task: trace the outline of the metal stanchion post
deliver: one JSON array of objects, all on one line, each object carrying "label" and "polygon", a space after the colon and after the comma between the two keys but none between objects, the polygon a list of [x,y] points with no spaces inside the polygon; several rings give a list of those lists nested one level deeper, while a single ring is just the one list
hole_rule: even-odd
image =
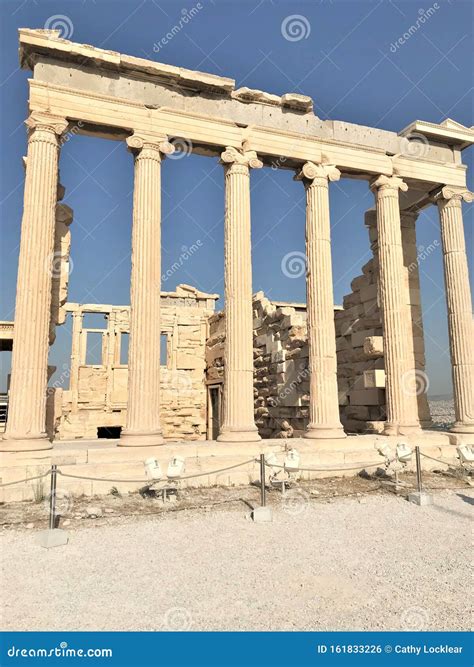
[{"label": "metal stanchion post", "polygon": [[419,446],[416,446],[415,449],[416,465],[417,483],[417,487],[418,493],[422,493],[422,482],[421,463],[420,450]]},{"label": "metal stanchion post", "polygon": [[57,465],[52,463],[51,470],[50,501],[49,506],[49,525],[48,529],[40,532],[38,536],[38,543],[45,548],[50,548],[64,545],[68,543],[68,535],[66,531],[55,527],[56,521],[56,505],[57,483]]},{"label": "metal stanchion post", "polygon": [[272,512],[271,508],[266,506],[265,470],[266,465],[265,460],[265,455],[262,453],[259,458],[260,466],[260,495],[261,505],[253,509],[251,515],[254,522],[268,522],[272,521]]},{"label": "metal stanchion post", "polygon": [[52,530],[55,528],[56,518],[56,498],[57,476],[57,465],[53,464],[51,467],[51,473],[50,496],[50,504],[49,525],[49,529]]},{"label": "metal stanchion post", "polygon": [[264,507],[266,506],[266,498],[265,475],[265,458],[264,454],[260,454],[260,476],[261,498],[261,506]]},{"label": "metal stanchion post", "polygon": [[423,491],[422,484],[422,479],[421,456],[420,449],[417,445],[415,448],[416,471],[417,483],[417,491],[411,492],[408,496],[409,501],[420,506],[425,505],[429,505],[433,503],[431,495]]}]

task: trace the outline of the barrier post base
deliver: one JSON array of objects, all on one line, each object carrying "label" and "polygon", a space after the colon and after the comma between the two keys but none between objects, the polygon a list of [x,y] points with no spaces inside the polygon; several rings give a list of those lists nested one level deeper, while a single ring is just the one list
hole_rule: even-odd
[{"label": "barrier post base", "polygon": [[272,522],[273,518],[272,511],[270,507],[265,506],[255,507],[251,515],[254,522],[259,523],[268,522]]},{"label": "barrier post base", "polygon": [[427,506],[433,504],[433,499],[431,495],[423,491],[419,492],[417,491],[415,492],[411,492],[408,496],[408,501],[412,503],[416,504],[420,506]]},{"label": "barrier post base", "polygon": [[45,548],[51,548],[66,545],[68,542],[69,537],[67,532],[61,529],[47,529],[39,533],[37,537],[37,541],[39,545]]}]

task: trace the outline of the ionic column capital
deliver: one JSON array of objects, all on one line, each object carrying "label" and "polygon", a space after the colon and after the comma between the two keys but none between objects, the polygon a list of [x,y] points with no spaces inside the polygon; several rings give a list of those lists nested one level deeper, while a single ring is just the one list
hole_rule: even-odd
[{"label": "ionic column capital", "polygon": [[32,112],[25,122],[29,133],[29,141],[40,139],[57,142],[60,137],[65,133],[69,126],[69,123],[66,118],[42,112]]},{"label": "ionic column capital", "polygon": [[474,201],[474,193],[471,192],[466,188],[451,186],[444,186],[433,194],[433,200],[439,204],[446,204],[451,201],[455,205],[460,205],[463,200],[468,203]]},{"label": "ionic column capital", "polygon": [[317,164],[309,161],[304,163],[300,171],[295,175],[295,180],[301,180],[309,185],[313,184],[318,185],[328,185],[328,181],[339,181],[341,173],[335,165],[329,164]]},{"label": "ionic column capital", "polygon": [[175,151],[175,147],[168,141],[166,136],[155,135],[140,133],[135,133],[125,140],[129,149],[129,150],[136,155],[140,154],[143,151],[147,151],[147,157],[154,157],[160,161],[167,155],[172,155]]},{"label": "ionic column capital", "polygon": [[374,191],[376,190],[379,196],[389,195],[390,196],[398,196],[398,191],[400,190],[404,192],[408,190],[408,185],[403,180],[403,179],[395,175],[391,176],[381,175],[372,180],[370,183],[370,188]]},{"label": "ionic column capital", "polygon": [[233,147],[226,147],[226,149],[221,153],[220,160],[223,165],[231,168],[238,167],[242,167],[246,170],[250,168],[256,169],[260,168],[264,165],[259,159],[256,152],[252,150],[238,150]]}]

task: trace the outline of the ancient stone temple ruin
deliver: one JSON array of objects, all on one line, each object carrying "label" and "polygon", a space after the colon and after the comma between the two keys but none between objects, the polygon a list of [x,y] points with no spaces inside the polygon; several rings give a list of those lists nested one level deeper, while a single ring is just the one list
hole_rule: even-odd
[{"label": "ancient stone temple ruin", "polygon": [[[303,437],[311,451],[323,451],[325,442],[336,448],[348,431],[410,437],[431,426],[425,391],[416,387],[425,367],[415,222],[422,209],[435,205],[439,210],[456,421],[445,443],[474,434],[474,354],[471,305],[461,201],[471,201],[461,150],[473,143],[474,131],[447,118],[441,125],[417,120],[398,133],[317,118],[310,97],[292,93],[280,96],[238,87],[232,79],[188,70],[60,39],[56,31],[21,29],[20,34],[20,67],[33,71],[29,83],[28,147],[16,301],[8,419],[0,448],[7,452],[43,450],[53,446],[47,434],[48,350],[58,326],[69,312],[74,327],[70,387],[55,393],[49,429],[59,439],[96,438],[100,429],[116,429],[121,447],[155,446],[171,439],[217,440],[222,448],[260,442],[260,438]],[[72,211],[60,202],[65,189],[57,182],[61,144],[68,133],[78,142],[84,134],[127,143],[135,164],[130,306],[67,303],[67,263],[71,241]],[[196,153],[220,160],[225,188],[225,313],[213,313],[216,297],[183,285],[170,293],[160,291],[160,178],[175,139],[185,139]],[[270,302],[263,294],[252,295],[250,216],[250,176],[253,169],[283,167],[300,182],[306,193],[307,304]],[[365,179],[375,199],[365,219],[373,256],[351,283],[352,291],[337,308],[333,302],[329,193],[331,183],[342,178]],[[87,338],[96,332],[101,338],[101,364],[86,364]],[[85,314],[106,314],[106,326],[97,330],[84,324]],[[423,139],[423,155],[413,155],[409,147],[413,136]],[[123,335],[128,334],[128,365],[121,361]]]}]

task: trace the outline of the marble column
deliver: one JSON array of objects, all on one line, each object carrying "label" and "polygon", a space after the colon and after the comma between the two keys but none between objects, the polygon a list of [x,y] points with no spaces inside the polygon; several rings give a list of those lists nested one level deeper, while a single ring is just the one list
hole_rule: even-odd
[{"label": "marble column", "polygon": [[252,268],[251,263],[250,190],[250,168],[261,168],[262,164],[254,151],[238,151],[232,147],[226,149],[221,155],[221,161],[225,169],[225,321],[226,332],[225,353],[225,376],[223,400],[223,421],[218,440],[225,442],[243,442],[260,440],[254,417],[253,358]]},{"label": "marble column", "polygon": [[69,125],[65,119],[45,114],[33,113],[26,122],[29,132],[23,212],[17,282],[14,333],[8,420],[4,437],[0,449],[4,451],[24,451],[48,449],[52,447],[46,435],[46,403],[49,339],[55,234],[56,208],[58,197],[58,167],[60,138]]},{"label": "marble column", "polygon": [[451,431],[461,433],[474,433],[474,347],[472,307],[463,224],[462,201],[470,202],[474,201],[474,194],[462,188],[443,187],[436,197],[439,209],[444,268],[445,287],[448,315],[448,324],[455,410],[455,423]]},{"label": "marble column", "polygon": [[419,213],[408,211],[400,211],[401,223],[402,247],[406,282],[408,286],[408,292],[407,315],[409,323],[408,330],[408,344],[409,364],[413,370],[413,376],[411,380],[411,391],[415,393],[417,400],[417,415],[421,426],[426,428],[432,425],[430,411],[427,396],[429,385],[428,377],[425,372],[425,356],[424,333],[422,315],[419,267],[419,256],[423,262],[424,253],[429,253],[429,249],[418,248],[416,238],[416,223]]},{"label": "marble column", "polygon": [[379,290],[382,315],[386,385],[386,399],[387,417],[384,431],[385,435],[393,435],[415,433],[420,430],[416,393],[412,388],[414,369],[410,359],[407,308],[409,301],[408,284],[405,280],[399,202],[399,190],[405,191],[409,188],[400,177],[382,175],[372,181],[371,186],[375,193],[376,202],[379,268]]},{"label": "marble column", "polygon": [[344,438],[345,434],[340,421],[337,380],[336,336],[335,331],[330,229],[329,182],[339,180],[341,172],[333,165],[319,165],[307,161],[295,178],[304,182],[306,193],[306,249],[307,271],[307,322],[309,353],[310,387],[309,422],[304,437],[312,439],[325,439]]},{"label": "marble column", "polygon": [[119,444],[123,446],[150,446],[162,444],[163,438],[160,420],[160,338],[161,334],[160,311],[161,281],[161,163],[164,155],[174,152],[173,146],[163,138],[133,134],[126,142],[135,156],[135,168],[133,210],[130,327],[128,373],[128,398],[126,427],[122,432]]}]

